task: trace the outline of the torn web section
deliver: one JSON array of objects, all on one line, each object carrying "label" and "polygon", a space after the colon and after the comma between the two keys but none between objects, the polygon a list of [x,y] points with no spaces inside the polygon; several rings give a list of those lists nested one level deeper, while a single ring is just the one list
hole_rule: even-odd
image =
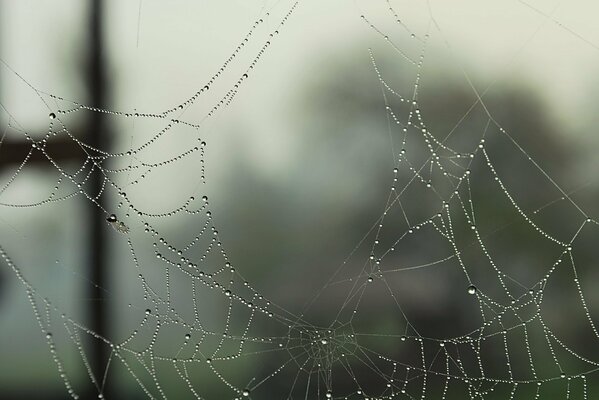
[{"label": "torn web section", "polygon": [[[326,336],[324,342],[337,344],[329,354],[329,364],[317,364],[318,370],[332,390],[333,395],[362,395],[385,396],[400,393],[423,391],[427,383],[417,366],[419,362],[422,370],[426,369],[423,358],[423,344],[416,340],[416,353],[411,354],[405,353],[407,359],[397,362],[382,354],[402,340],[406,341],[405,333],[414,334],[409,319],[401,315],[402,307],[383,275],[384,258],[395,258],[396,245],[404,236],[422,228],[428,221],[429,215],[413,215],[411,220],[402,209],[395,190],[402,191],[412,183],[413,171],[408,170],[406,182],[398,178],[399,169],[394,166],[400,154],[405,156],[406,136],[412,120],[415,116],[417,103],[414,92],[418,85],[418,62],[402,54],[408,67],[401,65],[401,70],[413,71],[411,84],[402,86],[406,96],[395,94],[402,108],[392,116],[390,106],[383,104],[383,110],[389,111],[388,117],[393,128],[389,128],[389,136],[398,143],[391,142],[391,151],[389,155],[389,172],[393,171],[394,182],[389,186],[388,199],[383,213],[321,291],[316,300],[308,302],[310,308],[304,315],[313,315],[333,308],[329,325],[324,325]],[[377,27],[370,25],[375,32],[382,35],[392,49],[398,49]],[[397,314],[396,322],[383,321],[379,316]],[[408,33],[405,38],[413,39],[412,34]],[[420,53],[416,52],[414,59],[419,59]],[[365,15],[364,20],[370,22]]]},{"label": "torn web section", "polygon": [[[485,104],[477,104],[476,98],[472,106],[454,127],[440,134],[461,132],[461,139],[447,141],[444,135],[438,140],[425,124],[426,112],[417,127],[430,153],[429,160],[418,160],[418,148],[410,154],[413,162],[407,162],[408,177],[441,195],[443,212],[437,214],[437,226],[432,216],[425,224],[431,223],[453,249],[457,269],[465,275],[467,283],[462,288],[464,301],[472,299],[479,302],[470,311],[481,326],[473,331],[480,336],[474,340],[471,331],[457,338],[442,329],[435,331],[445,338],[439,343],[416,332],[415,343],[431,341],[429,348],[438,345],[428,360],[424,344],[421,349],[422,361],[421,382],[415,389],[424,393],[428,376],[445,376],[447,389],[450,379],[456,379],[471,397],[496,390],[512,398],[519,384],[526,383],[519,392],[540,395],[560,386],[555,380],[566,378],[561,366],[566,362],[553,357],[550,364],[544,362],[553,351],[552,339],[548,339],[546,325],[539,316],[540,301],[546,277],[530,268],[526,271],[514,264],[530,261],[513,250],[498,252],[494,244],[488,244],[487,239],[497,233],[511,236],[506,226],[494,227],[498,216],[509,227],[527,231],[530,238],[524,242],[511,242],[511,246],[527,245],[525,252],[543,253],[533,261],[536,267],[550,275],[561,261],[560,255],[573,250],[566,239],[591,220],[566,195],[533,160],[533,156],[522,149],[490,115]],[[523,154],[529,170],[538,174],[534,179],[525,174],[501,176],[486,149],[495,149],[504,156],[517,161]],[[531,216],[558,201],[566,202],[565,218],[558,230],[549,228],[546,221]],[[526,180],[533,180],[543,187],[541,198],[517,198],[504,182],[510,180],[512,186],[526,186]],[[507,367],[485,367],[483,360],[505,358]],[[440,354],[444,354],[447,364],[440,363],[440,371],[432,368]],[[416,263],[414,269],[433,267],[437,261]],[[497,142],[505,135],[512,142],[509,150]],[[426,238],[421,246],[431,253],[432,239]],[[446,351],[447,342],[453,342],[454,347],[462,347],[462,351]],[[484,281],[493,288],[476,287],[473,279]],[[358,289],[348,297],[362,300],[360,284]],[[454,308],[455,321],[462,319],[463,309]],[[455,301],[453,288],[446,285],[448,299]],[[496,259],[503,254],[517,254],[516,258],[502,260]],[[377,256],[370,255],[375,265],[384,263]],[[376,277],[365,275],[364,282],[376,282]],[[423,227],[417,224],[409,233],[417,233]],[[427,197],[414,191],[414,198],[421,200]],[[527,363],[519,360],[521,354],[527,354]],[[374,30],[389,41],[380,29],[373,26]],[[493,217],[485,209],[486,202],[493,211]],[[438,318],[438,323],[448,316],[449,311]],[[438,182],[440,176],[446,177],[448,182]],[[589,318],[590,334],[595,327]],[[586,394],[586,381],[584,377],[581,381]],[[484,136],[492,133],[492,143]],[[513,170],[518,169],[514,161],[510,166]],[[469,140],[469,150],[462,150]],[[505,239],[500,239],[500,246],[505,244]],[[447,260],[439,257],[438,264]],[[583,313],[589,312],[585,303]],[[452,154],[441,154],[448,149]],[[407,207],[401,206],[403,215]],[[587,367],[594,365],[591,359]],[[477,178],[478,173],[486,178]]]}]

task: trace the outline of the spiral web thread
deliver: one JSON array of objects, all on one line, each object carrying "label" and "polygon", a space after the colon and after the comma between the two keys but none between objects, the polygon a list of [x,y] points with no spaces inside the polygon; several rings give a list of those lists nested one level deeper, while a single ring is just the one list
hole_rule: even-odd
[{"label": "spiral web thread", "polygon": [[[255,36],[264,20],[258,20],[214,76],[189,98],[162,112],[125,112],[95,108],[37,90],[7,65],[3,66],[28,85],[51,112],[47,134],[41,139],[30,136],[3,106],[8,121],[4,131],[21,135],[31,142],[30,152],[0,190],[0,195],[18,181],[34,151],[43,153],[57,174],[55,186],[46,199],[28,204],[1,203],[4,208],[52,207],[54,203],[86,200],[107,216],[116,215],[111,222],[118,240],[129,249],[129,268],[134,270],[141,295],[129,313],[137,326],[121,339],[103,338],[56,306],[33,286],[3,245],[0,253],[23,285],[63,383],[72,398],[80,397],[56,342],[57,335],[65,335],[80,355],[79,368],[84,369],[102,397],[112,369],[120,368],[148,398],[208,398],[204,387],[216,387],[220,398],[333,398],[360,399],[543,398],[553,391],[563,398],[593,398],[587,381],[597,378],[599,362],[590,350],[584,354],[565,343],[543,316],[546,287],[558,271],[565,270],[576,291],[578,305],[596,339],[599,335],[577,274],[576,239],[582,231],[597,224],[533,159],[494,118],[472,84],[483,118],[477,130],[469,130],[460,151],[448,145],[452,136],[460,135],[460,123],[443,136],[427,127],[427,115],[419,108],[419,87],[429,34],[441,34],[431,15],[428,33],[418,33],[404,22],[388,0],[388,14],[401,30],[391,38],[366,15],[361,17],[365,25],[381,37],[413,75],[412,87],[394,88],[371,49],[370,59],[381,89],[394,163],[392,183],[380,217],[300,314],[289,311],[266,298],[242,277],[243,261],[230,260],[220,240],[205,188],[204,156],[208,150],[203,129],[205,121],[226,110],[261,59],[281,39],[279,34],[299,4],[291,3],[275,29],[261,38]],[[534,285],[526,286],[509,274],[488,247],[493,237],[478,214],[473,194],[476,176],[488,180],[515,213],[513,222],[530,228],[555,256]],[[428,269],[436,272],[440,267],[458,270],[465,285],[453,289],[469,305],[463,309],[474,326],[468,333],[442,338],[423,335],[404,310],[394,277],[403,272]],[[115,153],[91,147],[69,131],[69,117],[84,113],[101,113],[110,118],[151,121],[161,126],[137,145]],[[557,198],[534,209],[525,209],[497,169],[486,140],[501,136],[560,193]],[[190,159],[200,162],[200,179],[191,194],[179,193],[179,205],[169,210],[147,211],[132,199],[137,186],[152,185],[155,172]],[[218,82],[250,41],[263,41],[250,64],[197,122],[187,116],[199,114],[199,99]],[[70,138],[85,154],[85,161],[71,173],[48,155],[44,147],[57,136]],[[558,202],[573,210],[576,228],[570,237],[541,226],[536,217]],[[373,312],[367,301],[377,293],[401,323],[400,332],[372,331],[363,322]],[[436,236],[430,247],[439,247],[426,262],[402,263],[395,256],[421,235]],[[322,296],[332,291],[343,294],[326,324],[311,323],[308,315]],[[110,359],[105,371],[92,371],[86,353],[86,341],[91,338],[110,348]],[[154,162],[145,158],[148,151],[181,138],[192,137],[176,155]],[[159,229],[161,222],[182,216],[190,233],[186,243],[171,238]],[[425,193],[421,212],[413,216],[406,203],[413,202],[414,186]],[[86,185],[93,173],[103,174],[101,193],[90,192]],[[102,194],[117,195],[120,202],[114,210],[98,200]],[[416,44],[417,53],[401,47],[405,40]],[[468,261],[473,248],[480,257],[476,263]],[[179,385],[175,396],[170,385],[172,375]],[[476,270],[487,267],[484,284]],[[208,307],[217,311],[216,316],[204,311]],[[366,248],[369,255],[361,259],[362,250]]]}]

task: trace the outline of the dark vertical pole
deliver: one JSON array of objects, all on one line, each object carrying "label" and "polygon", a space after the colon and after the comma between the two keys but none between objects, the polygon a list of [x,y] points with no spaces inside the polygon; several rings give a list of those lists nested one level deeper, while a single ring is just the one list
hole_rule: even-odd
[{"label": "dark vertical pole", "polygon": [[[90,285],[90,305],[89,326],[95,332],[104,337],[109,337],[108,310],[108,300],[103,289],[107,287],[107,278],[108,270],[106,260],[105,215],[91,202],[88,208],[90,225],[90,242],[89,246],[91,279],[96,285]],[[104,51],[103,24],[103,0],[92,0],[90,4],[87,72],[86,76],[91,105],[102,108],[107,107],[107,87]],[[91,112],[87,123],[86,141],[93,147],[106,150],[110,147],[107,121],[103,113]],[[90,355],[93,371],[98,381],[102,382],[108,359],[109,351],[108,346],[99,340],[93,339]],[[99,171],[95,171],[92,176],[91,186],[96,194],[100,190],[102,183],[102,175]],[[113,399],[105,387],[103,394],[105,399]],[[98,398],[97,391],[94,395],[86,398]],[[106,386],[110,387],[110,379]]]}]

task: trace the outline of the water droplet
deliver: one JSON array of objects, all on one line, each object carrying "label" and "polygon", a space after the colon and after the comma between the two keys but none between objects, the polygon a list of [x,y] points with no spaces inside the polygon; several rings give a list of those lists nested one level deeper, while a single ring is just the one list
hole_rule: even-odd
[{"label": "water droplet", "polygon": [[192,337],[191,336],[190,334],[186,334],[185,337],[186,340],[188,340]]},{"label": "water droplet", "polygon": [[326,345],[328,343],[326,339],[322,339],[321,342],[321,344]]},{"label": "water droplet", "polygon": [[145,312],[146,316],[147,315],[151,314],[151,309],[146,309]]},{"label": "water droplet", "polygon": [[56,114],[52,112],[50,114],[49,112],[49,117],[50,119],[54,119],[56,118]]},{"label": "water droplet", "polygon": [[474,285],[470,285],[467,290],[468,294],[473,295],[477,292],[477,288]]},{"label": "water droplet", "polygon": [[225,292],[224,292],[227,297],[230,297],[231,295],[231,291],[229,290],[225,290]]},{"label": "water droplet", "polygon": [[329,399],[333,397],[331,396],[333,396],[331,391],[328,391],[325,396]]},{"label": "water droplet", "polygon": [[248,397],[250,395],[250,391],[248,389],[244,389],[246,390],[243,390],[242,394],[244,397]]}]

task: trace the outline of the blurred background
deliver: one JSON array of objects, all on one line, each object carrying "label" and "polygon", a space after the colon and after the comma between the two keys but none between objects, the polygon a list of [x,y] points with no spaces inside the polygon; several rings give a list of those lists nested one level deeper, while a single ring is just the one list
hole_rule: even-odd
[{"label": "blurred background", "polygon": [[[282,27],[279,23],[294,4],[283,1],[52,1],[0,1],[0,126],[3,135],[0,147],[0,245],[35,289],[42,325],[51,326],[57,354],[80,398],[98,398],[72,337],[72,325],[59,320],[62,313],[117,344],[140,326],[142,313],[149,305],[127,242],[105,222],[106,211],[123,217],[128,204],[155,213],[171,210],[187,198],[207,196],[215,226],[230,261],[259,294],[314,325],[348,334],[343,324],[356,306],[352,337],[327,353],[334,360],[356,342],[407,365],[421,366],[419,335],[434,349],[424,356],[433,366],[440,340],[466,335],[482,326],[481,314],[510,303],[486,254],[480,248],[455,200],[454,233],[473,283],[490,300],[477,302],[465,291],[469,284],[456,260],[416,269],[403,269],[441,259],[453,251],[438,232],[425,229],[395,245],[407,230],[439,212],[443,204],[420,184],[407,184],[416,175],[400,157],[402,131],[392,126],[387,104],[404,123],[411,108],[383,88],[372,63],[370,49],[384,81],[410,101],[418,79],[418,108],[430,134],[462,154],[475,151],[482,137],[493,167],[517,205],[554,239],[568,244],[587,217],[599,218],[597,99],[599,60],[599,27],[594,18],[599,6],[590,1],[481,2],[477,1],[302,1]],[[559,381],[555,377],[583,374],[599,361],[599,339],[591,323],[599,314],[596,223],[585,224],[576,237],[572,252],[541,289],[539,282],[563,252],[563,246],[547,239],[523,219],[500,187],[480,152],[469,165],[444,154],[457,171],[471,170],[469,197],[476,208],[477,228],[496,267],[519,284],[507,283],[516,297],[530,300],[503,321],[504,327],[532,317],[525,334],[518,328],[508,333],[512,374],[522,381],[543,381],[541,399],[583,398],[583,380]],[[192,96],[218,71],[255,22],[260,20],[249,42],[202,98],[181,113],[179,119],[202,125],[198,131],[178,126],[166,141],[150,146],[143,161],[158,162],[193,148],[192,133],[208,143],[204,155],[157,168],[142,178],[139,171],[114,173],[109,176],[128,196],[109,186],[99,198],[104,212],[83,195],[37,205],[55,191],[58,197],[79,191],[68,179],[56,186],[60,171],[31,146],[54,129],[47,115],[82,104],[142,116],[130,117],[79,110],[58,117],[70,134],[53,135],[47,148],[62,170],[74,175],[86,159],[74,138],[114,155],[102,168],[119,169],[137,161],[125,154],[163,130],[164,120],[143,117],[144,113],[162,113]],[[62,399],[69,396],[22,284],[6,261],[1,264],[0,280],[0,398]],[[361,390],[375,397],[390,393],[366,362],[350,364],[354,372],[331,360],[336,394],[347,396]],[[174,277],[165,291],[182,310],[190,307],[192,297],[202,303],[204,319],[219,329],[228,304],[208,293],[192,294],[184,276]],[[164,289],[166,283],[141,219],[132,214],[126,221],[135,254],[153,288]],[[323,398],[323,386],[300,379],[295,390],[291,386],[298,368],[272,379],[252,392],[252,398]],[[166,217],[151,222],[172,243],[186,243],[201,229],[206,219]],[[130,371],[117,364],[108,375],[105,398],[147,398]],[[272,374],[281,360],[264,355],[252,360],[223,362],[219,368],[240,377]],[[270,330],[270,323],[233,313],[233,322],[263,338],[292,337],[286,345],[304,340],[284,324]],[[481,352],[488,375],[508,380],[502,336]],[[191,398],[180,373],[171,365],[154,371],[169,398]],[[204,368],[193,375],[208,398],[234,398],[223,382]],[[246,70],[267,40],[270,44],[229,105],[205,117]],[[84,339],[93,373],[102,377],[109,354],[105,343]],[[370,275],[363,269],[374,249],[395,247],[400,251],[384,255],[373,283],[355,292]],[[415,169],[425,164],[426,144],[415,135],[404,148]],[[402,208],[391,207],[383,228],[372,230],[387,207],[391,185],[410,188],[402,195]],[[479,375],[471,347],[462,354],[466,376]],[[92,196],[102,185],[102,175],[91,171],[85,187]],[[430,378],[428,396],[439,399],[446,381]],[[445,394],[448,399],[465,398],[468,384],[457,383]],[[509,398],[512,385],[499,386],[484,398]],[[514,398],[532,398],[538,389],[533,384],[520,387]],[[587,375],[588,398],[599,392],[597,374]],[[547,337],[548,328],[564,345],[591,361],[581,360]],[[174,344],[184,331],[163,332],[161,340]],[[416,376],[407,393],[418,396],[424,383]],[[348,293],[360,293],[360,303],[341,307]],[[403,52],[415,60],[425,52],[421,69],[406,61]],[[541,304],[542,323],[533,317],[535,303]],[[508,135],[490,122],[487,110]],[[403,346],[397,339],[404,334],[410,338]],[[359,388],[351,376],[361,376]]]}]

